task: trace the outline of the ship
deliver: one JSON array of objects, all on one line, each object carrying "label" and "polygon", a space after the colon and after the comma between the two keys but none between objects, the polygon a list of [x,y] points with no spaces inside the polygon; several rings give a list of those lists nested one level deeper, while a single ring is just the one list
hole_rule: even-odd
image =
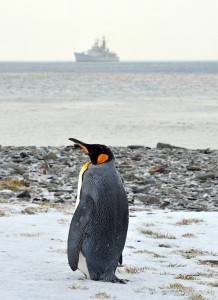
[{"label": "ship", "polygon": [[106,46],[106,41],[104,36],[102,39],[102,41],[100,44],[98,39],[96,40],[91,48],[85,52],[74,52],[76,62],[119,62],[119,58],[115,52],[111,52]]}]

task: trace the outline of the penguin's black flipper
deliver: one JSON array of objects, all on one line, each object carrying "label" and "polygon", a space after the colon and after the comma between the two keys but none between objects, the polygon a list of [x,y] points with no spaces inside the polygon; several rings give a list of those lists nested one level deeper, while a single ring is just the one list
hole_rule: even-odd
[{"label": "penguin's black flipper", "polygon": [[83,197],[78,206],[73,216],[70,227],[69,231],[68,240],[68,250],[67,248],[68,256],[68,261],[70,266],[73,271],[76,271],[78,267],[79,255],[83,241],[85,237],[86,232],[86,228],[88,224],[91,220],[93,216],[94,205],[93,201],[90,196],[87,195],[85,198]]}]

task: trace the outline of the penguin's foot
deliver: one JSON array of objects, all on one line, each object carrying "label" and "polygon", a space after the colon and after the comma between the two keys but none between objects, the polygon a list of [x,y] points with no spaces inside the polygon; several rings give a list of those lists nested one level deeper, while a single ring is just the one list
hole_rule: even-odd
[{"label": "penguin's foot", "polygon": [[118,283],[125,284],[129,281],[128,280],[120,279],[115,275],[112,275],[114,276],[103,278],[104,279],[100,279],[100,281],[107,282]]}]

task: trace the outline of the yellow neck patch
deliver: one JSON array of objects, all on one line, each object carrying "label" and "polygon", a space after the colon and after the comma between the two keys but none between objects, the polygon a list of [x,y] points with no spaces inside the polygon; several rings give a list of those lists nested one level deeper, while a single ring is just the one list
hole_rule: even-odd
[{"label": "yellow neck patch", "polygon": [[84,165],[83,166],[81,169],[79,176],[80,177],[82,177],[83,174],[88,168],[91,163],[91,161],[88,162]]},{"label": "yellow neck patch", "polygon": [[90,161],[86,163],[82,168],[79,174],[78,187],[77,198],[75,207],[75,211],[76,209],[79,204],[80,200],[80,195],[82,184],[83,178],[83,174],[88,168],[91,163],[91,161]]},{"label": "yellow neck patch", "polygon": [[109,155],[105,154],[101,154],[98,156],[97,163],[97,164],[101,164],[107,161],[109,157]]}]

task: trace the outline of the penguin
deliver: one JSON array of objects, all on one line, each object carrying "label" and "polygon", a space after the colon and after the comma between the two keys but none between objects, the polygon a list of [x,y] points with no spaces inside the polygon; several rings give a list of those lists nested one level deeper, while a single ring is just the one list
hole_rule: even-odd
[{"label": "penguin", "polygon": [[129,219],[128,202],[121,178],[115,167],[115,158],[110,148],[104,145],[96,144],[88,144],[80,141],[74,138],[70,138],[75,144],[79,146],[89,155],[90,159],[82,168],[79,175],[77,200],[69,231],[67,252],[69,265],[73,271],[79,270],[89,279],[99,281],[117,283],[126,283],[126,281],[117,277],[115,273],[118,263],[122,264],[122,254],[126,239]]}]

